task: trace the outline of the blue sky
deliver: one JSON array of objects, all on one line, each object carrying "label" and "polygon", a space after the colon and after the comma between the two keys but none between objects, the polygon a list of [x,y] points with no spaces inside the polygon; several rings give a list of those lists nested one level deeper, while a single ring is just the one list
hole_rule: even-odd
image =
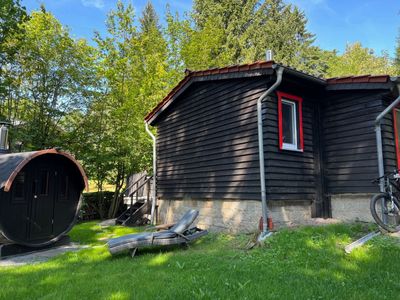
[{"label": "blue sky", "polygon": [[[395,42],[400,26],[400,0],[287,0],[286,3],[294,3],[305,12],[308,19],[308,29],[316,35],[316,45],[328,50],[337,49],[342,52],[346,44],[361,40],[363,46],[372,48],[379,53],[383,50],[387,50],[392,56],[395,46]],[[53,13],[63,24],[68,26],[75,37],[83,37],[90,39],[93,35],[94,30],[104,32],[107,12],[115,6],[116,0],[22,0],[22,4],[26,6],[29,11],[38,9],[43,2],[47,9]],[[166,4],[169,3],[172,10],[182,14],[190,9],[192,0],[174,0],[168,1],[152,0],[153,3],[161,17],[164,15]],[[148,0],[131,0],[137,11],[141,11]]]}]

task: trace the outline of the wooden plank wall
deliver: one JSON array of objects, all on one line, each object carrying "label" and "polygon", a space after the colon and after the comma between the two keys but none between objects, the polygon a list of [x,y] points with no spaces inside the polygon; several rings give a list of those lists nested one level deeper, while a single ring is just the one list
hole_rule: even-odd
[{"label": "wooden plank wall", "polygon": [[[393,112],[387,114],[382,121],[382,126],[381,126],[383,134],[383,146],[385,166],[385,172],[389,172],[397,169],[397,164],[396,151],[394,131],[393,122]],[[384,108],[390,105],[393,100],[393,97],[383,97],[383,102]]]},{"label": "wooden plank wall", "polygon": [[180,199],[184,198],[201,199],[259,199],[259,176],[257,138],[256,100],[266,89],[266,78],[254,78],[218,81],[202,83],[191,86],[169,110],[163,118],[157,123],[158,133],[157,151],[158,157],[158,196],[167,199]]},{"label": "wooden plank wall", "polygon": [[[260,195],[256,108],[256,100],[267,88],[267,77],[258,77],[205,82],[193,84],[160,118],[157,123],[158,133],[158,196],[165,199],[260,200]],[[370,182],[378,175],[374,126],[374,119],[382,111],[389,100],[383,100],[384,91],[333,91],[326,94],[317,93],[305,85],[285,82],[281,85],[280,90],[303,97],[304,152],[284,151],[278,149],[278,135],[277,98],[273,95],[264,105],[264,132],[267,194],[270,200],[315,200],[318,196],[318,162],[315,157],[316,149],[321,149],[323,174],[325,190],[320,193],[334,194],[376,192],[378,186]],[[392,122],[392,115],[385,117],[383,132],[386,170],[393,169],[395,165],[395,155]],[[319,128],[315,120],[318,102],[321,112]],[[313,131],[320,134],[321,148],[314,143],[319,139],[313,138]]]},{"label": "wooden plank wall", "polygon": [[264,124],[264,131],[267,191],[269,200],[314,200],[316,196],[315,164],[314,157],[313,131],[314,121],[314,104],[304,93],[299,87],[297,88],[291,84],[283,83],[278,90],[292,94],[303,98],[303,122],[304,144],[304,152],[285,150],[279,150],[278,127],[278,119],[277,104],[278,100],[275,96],[269,98],[264,105],[266,112]]},{"label": "wooden plank wall", "polygon": [[[256,108],[256,100],[267,88],[266,77],[259,78],[239,79],[200,83],[192,86],[164,115],[157,124],[158,130],[158,196],[167,199],[226,199],[259,200],[260,196]],[[305,152],[279,151],[278,144],[277,100],[275,96],[264,104],[265,134],[265,150],[268,198],[272,200],[303,200],[315,198],[315,190],[312,136],[312,119],[313,109],[311,103],[303,103]]]},{"label": "wooden plank wall", "polygon": [[[331,93],[325,100],[322,111],[324,147],[324,155],[325,161],[324,165],[327,193],[331,194],[376,192],[378,189],[376,184],[372,184],[370,181],[377,177],[378,171],[376,146],[374,126],[374,121],[377,115],[383,110],[382,97],[382,92],[376,91],[368,91],[362,92],[348,91]],[[385,138],[388,133],[384,133]]]}]

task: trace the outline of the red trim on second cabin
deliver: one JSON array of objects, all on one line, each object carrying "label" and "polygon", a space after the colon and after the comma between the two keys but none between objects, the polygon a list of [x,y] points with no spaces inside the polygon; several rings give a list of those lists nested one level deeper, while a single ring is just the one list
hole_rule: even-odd
[{"label": "red trim on second cabin", "polygon": [[399,154],[400,149],[398,135],[398,127],[396,115],[397,113],[396,108],[394,108],[393,111],[393,118],[394,136],[395,140],[396,154],[397,164],[397,168],[400,169],[400,152]]},{"label": "red trim on second cabin", "polygon": [[298,103],[299,119],[299,129],[300,147],[299,151],[304,151],[304,144],[303,129],[302,104],[303,100],[301,97],[286,93],[278,91],[277,90],[278,102],[278,121],[279,143],[279,148],[282,150],[288,150],[283,148],[283,138],[282,117],[282,98],[285,99],[295,101]]}]

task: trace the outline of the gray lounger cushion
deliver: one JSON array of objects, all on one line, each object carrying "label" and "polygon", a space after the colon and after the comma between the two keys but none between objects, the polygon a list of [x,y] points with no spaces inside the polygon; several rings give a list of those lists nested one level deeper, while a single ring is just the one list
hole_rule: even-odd
[{"label": "gray lounger cushion", "polygon": [[185,231],[187,230],[197,217],[199,213],[197,210],[191,209],[183,215],[181,219],[172,227],[168,230],[174,232],[181,234]]},{"label": "gray lounger cushion", "polygon": [[185,213],[181,219],[172,227],[168,230],[157,232],[150,232],[135,234],[131,234],[109,240],[107,244],[109,249],[110,253],[114,254],[126,250],[140,247],[156,245],[170,245],[190,242],[191,241],[207,233],[206,231],[196,230],[192,234],[185,236],[184,234],[197,217],[199,213],[198,211],[192,209]]}]

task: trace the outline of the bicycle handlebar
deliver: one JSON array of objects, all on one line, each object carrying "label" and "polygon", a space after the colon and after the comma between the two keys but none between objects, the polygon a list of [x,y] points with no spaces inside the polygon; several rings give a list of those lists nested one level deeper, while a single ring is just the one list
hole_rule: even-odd
[{"label": "bicycle handlebar", "polygon": [[378,182],[383,178],[388,178],[391,174],[393,177],[393,179],[400,179],[400,175],[399,173],[400,169],[395,169],[394,171],[385,173],[384,175],[373,180],[372,179],[372,183],[374,183]]}]

